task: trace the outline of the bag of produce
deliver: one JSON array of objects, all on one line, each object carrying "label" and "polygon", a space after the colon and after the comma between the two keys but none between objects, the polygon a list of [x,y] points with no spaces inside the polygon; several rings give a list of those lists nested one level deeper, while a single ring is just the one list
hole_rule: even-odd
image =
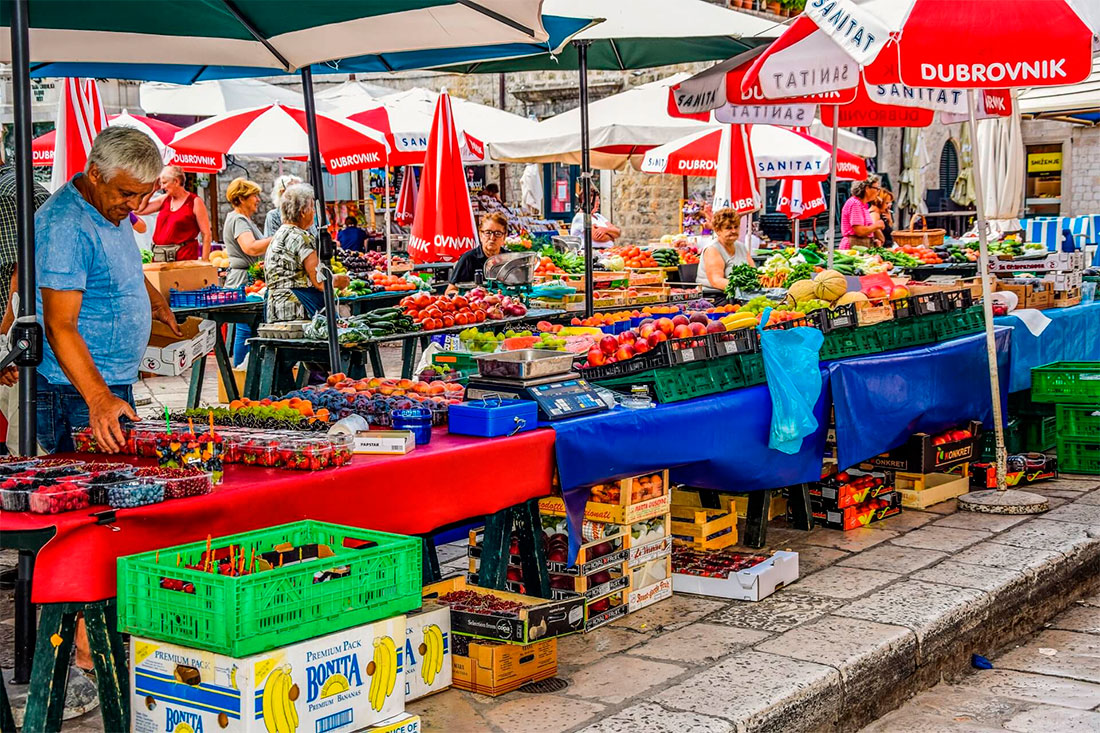
[{"label": "bag of produce", "polygon": [[[819,364],[819,353],[825,337],[820,330],[809,327],[764,330],[763,326],[758,326],[767,382],[773,408],[769,448],[793,455],[799,452],[803,438],[817,431],[818,421],[813,413],[821,394],[823,385]],[[760,324],[767,324],[771,315],[769,307],[761,314]]]}]

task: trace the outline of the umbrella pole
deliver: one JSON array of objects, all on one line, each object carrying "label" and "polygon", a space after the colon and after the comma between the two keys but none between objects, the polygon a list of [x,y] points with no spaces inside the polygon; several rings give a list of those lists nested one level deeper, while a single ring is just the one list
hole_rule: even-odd
[{"label": "umbrella pole", "polygon": [[831,269],[834,263],[837,195],[837,170],[839,135],[839,105],[833,105],[832,146],[832,155],[830,177],[830,200],[829,204],[830,224],[828,231],[827,260],[827,266]]},{"label": "umbrella pole", "polygon": [[591,188],[590,151],[587,69],[587,59],[588,41],[572,41],[578,52],[581,131],[581,172],[583,196],[582,208],[584,225],[583,242],[585,265],[585,316],[590,317],[594,312],[593,258]]},{"label": "umbrella pole", "polygon": [[797,249],[799,245],[800,223],[800,220],[796,218],[793,223],[793,227],[794,247]]},{"label": "umbrella pole", "polygon": [[[25,456],[37,456],[37,387],[37,366],[41,361],[42,329],[36,320],[36,293],[32,159],[30,62],[27,0],[14,0],[11,5],[11,39],[15,140],[15,160],[17,207],[16,218],[17,230],[19,314],[10,334],[12,346],[25,340],[26,350],[13,362],[19,366],[18,397],[20,453]],[[34,650],[36,619],[30,595],[34,554],[20,550],[15,591],[15,636],[14,683],[29,684]]]},{"label": "umbrella pole", "polygon": [[310,67],[306,66],[301,71],[308,133],[310,177],[315,190],[318,233],[319,278],[322,279],[327,326],[328,342],[328,353],[331,373],[337,373],[342,371],[338,337],[338,323],[331,265],[331,259],[333,255],[333,244],[327,226],[322,173],[322,160],[320,154],[312,74]]},{"label": "umbrella pole", "polygon": [[974,90],[968,90],[969,124],[972,141],[972,166],[977,224],[980,249],[980,275],[982,282],[986,350],[988,359],[996,451],[995,465],[997,489],[974,492],[959,498],[959,509],[987,513],[1010,514],[1038,513],[1047,510],[1048,504],[1046,498],[1026,492],[1006,490],[1005,474],[1006,468],[1006,451],[1002,418],[1000,385],[991,296],[993,290],[989,267],[986,215],[978,148],[976,144],[977,134],[975,95]]},{"label": "umbrella pole", "polygon": [[[392,243],[391,222],[390,199],[389,193],[390,183],[390,178],[388,158],[384,167],[384,218],[386,249],[386,254],[385,273],[390,274],[392,265],[391,261],[392,255]],[[406,165],[405,176],[410,173],[409,169]]]}]

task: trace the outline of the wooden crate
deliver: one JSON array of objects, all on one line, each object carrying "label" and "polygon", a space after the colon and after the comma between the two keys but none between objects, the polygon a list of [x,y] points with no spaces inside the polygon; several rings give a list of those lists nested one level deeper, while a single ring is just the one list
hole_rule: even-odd
[{"label": "wooden crate", "polygon": [[969,492],[969,465],[962,475],[941,473],[919,474],[900,472],[895,473],[895,487],[901,497],[903,507],[921,509],[952,499]]},{"label": "wooden crate", "polygon": [[738,540],[736,513],[717,510],[709,510],[692,507],[680,507],[672,506],[671,528],[674,544],[704,551],[724,548],[736,544]]}]

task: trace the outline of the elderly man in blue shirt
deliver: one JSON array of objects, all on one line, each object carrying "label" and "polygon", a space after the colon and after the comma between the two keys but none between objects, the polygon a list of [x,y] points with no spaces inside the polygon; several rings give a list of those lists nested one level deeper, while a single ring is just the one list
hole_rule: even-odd
[{"label": "elderly man in blue shirt", "polygon": [[133,407],[132,385],[137,381],[140,361],[147,346],[153,317],[180,334],[175,318],[163,296],[146,280],[129,215],[140,208],[155,188],[163,162],[154,142],[143,133],[126,127],[108,127],[96,137],[84,172],[76,175],[45,202],[35,215],[36,260],[38,308],[46,336],[38,380],[38,440],[43,451],[54,452],[72,450],[71,429],[90,425],[100,446],[113,453],[125,447],[120,418],[138,419]]}]

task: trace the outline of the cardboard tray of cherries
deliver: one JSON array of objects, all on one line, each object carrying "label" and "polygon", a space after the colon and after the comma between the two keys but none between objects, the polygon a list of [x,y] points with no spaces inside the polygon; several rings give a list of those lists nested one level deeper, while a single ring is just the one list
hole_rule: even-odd
[{"label": "cardboard tray of cherries", "polygon": [[672,555],[673,589],[675,593],[689,593],[742,600],[757,601],[769,596],[778,589],[797,580],[799,576],[798,563],[798,552],[778,551],[769,556],[748,554],[729,548],[704,552],[682,547],[675,547]]}]

